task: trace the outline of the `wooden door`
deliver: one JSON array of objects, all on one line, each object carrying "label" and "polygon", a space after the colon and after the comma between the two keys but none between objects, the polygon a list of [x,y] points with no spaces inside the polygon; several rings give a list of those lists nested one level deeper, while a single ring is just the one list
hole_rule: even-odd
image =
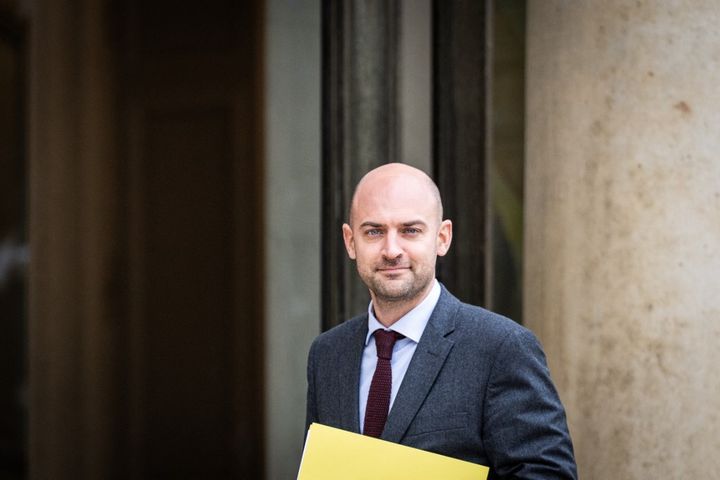
[{"label": "wooden door", "polygon": [[260,148],[262,119],[260,7],[254,2],[227,0],[189,2],[135,0],[119,16],[118,44],[123,52],[118,78],[127,160],[130,291],[129,367],[128,384],[130,474],[131,478],[262,478],[262,293],[262,249]]}]

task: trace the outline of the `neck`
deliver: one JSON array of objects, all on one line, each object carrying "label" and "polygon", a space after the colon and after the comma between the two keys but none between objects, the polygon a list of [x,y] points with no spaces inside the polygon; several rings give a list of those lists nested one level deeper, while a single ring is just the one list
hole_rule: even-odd
[{"label": "neck", "polygon": [[402,301],[394,300],[385,300],[376,296],[372,291],[370,292],[373,305],[373,311],[378,321],[384,326],[389,328],[401,318],[418,305],[426,298],[434,284],[434,280],[420,293],[414,298]]}]

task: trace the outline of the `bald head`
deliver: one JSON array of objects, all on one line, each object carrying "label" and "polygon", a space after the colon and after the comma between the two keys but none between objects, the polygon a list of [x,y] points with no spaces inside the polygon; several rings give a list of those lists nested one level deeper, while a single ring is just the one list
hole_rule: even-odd
[{"label": "bald head", "polygon": [[420,169],[401,163],[389,163],[373,169],[364,176],[357,185],[351,202],[349,216],[349,223],[353,227],[355,213],[360,205],[380,195],[392,190],[411,196],[417,196],[426,202],[430,202],[435,212],[438,224],[442,221],[443,209],[439,189],[430,177]]}]

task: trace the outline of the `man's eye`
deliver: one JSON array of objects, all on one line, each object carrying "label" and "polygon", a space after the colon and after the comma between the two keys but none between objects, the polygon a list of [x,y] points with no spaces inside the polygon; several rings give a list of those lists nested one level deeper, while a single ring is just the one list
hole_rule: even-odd
[{"label": "man's eye", "polygon": [[378,236],[382,234],[382,231],[379,229],[371,229],[366,231],[366,235],[371,236]]},{"label": "man's eye", "polygon": [[403,233],[411,235],[419,234],[421,232],[420,229],[412,227],[408,227],[403,230]]}]

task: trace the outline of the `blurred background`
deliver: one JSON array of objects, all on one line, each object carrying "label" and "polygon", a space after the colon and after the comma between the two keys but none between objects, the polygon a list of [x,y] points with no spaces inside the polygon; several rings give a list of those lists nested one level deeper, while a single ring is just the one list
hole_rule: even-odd
[{"label": "blurred background", "polygon": [[720,13],[713,0],[675,2],[488,0],[268,0],[187,2],[163,0],[0,0],[0,479],[224,478],[295,479],[304,437],[306,353],[314,336],[367,308],[368,297],[344,251],[340,233],[354,185],[369,168],[394,160],[415,165],[436,178],[455,231],[453,249],[438,265],[438,277],[460,299],[498,311],[533,330],[543,342],[553,377],[566,406],[581,478],[708,478],[720,469],[720,375],[715,366],[720,360],[720,61]]}]

